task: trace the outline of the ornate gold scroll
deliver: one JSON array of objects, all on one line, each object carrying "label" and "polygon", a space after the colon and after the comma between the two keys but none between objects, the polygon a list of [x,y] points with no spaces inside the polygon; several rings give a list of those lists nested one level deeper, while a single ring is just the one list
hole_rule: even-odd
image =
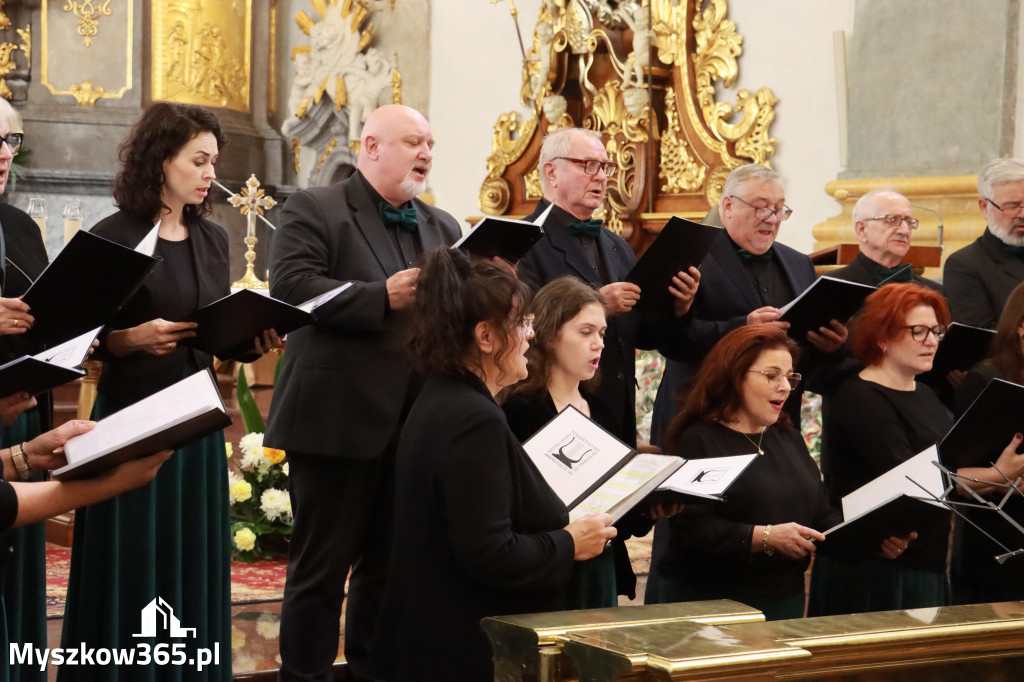
[{"label": "ornate gold scroll", "polygon": [[166,0],[152,4],[152,93],[154,99],[189,103],[248,112],[251,71],[250,62],[252,0],[215,4],[198,0]]},{"label": "ornate gold scroll", "polygon": [[529,109],[526,118],[515,112],[500,115],[495,125],[486,176],[480,191],[480,204],[484,213],[522,215],[531,212],[539,195],[537,176],[540,144],[545,133],[557,127],[578,125],[601,132],[609,157],[621,170],[609,184],[604,206],[599,211],[609,228],[625,236],[640,253],[672,214],[699,219],[720,198],[723,181],[733,167],[752,162],[769,165],[775,141],[770,135],[777,100],[768,88],[737,91],[735,104],[718,100],[722,90],[736,84],[742,39],[727,14],[727,0],[552,0],[542,4],[524,62],[520,102]]},{"label": "ornate gold scroll", "polygon": [[[93,106],[101,99],[120,99],[132,86],[133,30],[133,2],[110,2],[100,1],[71,3],[66,0],[41,0],[41,82],[53,95],[73,97],[79,106]],[[79,32],[80,25],[70,19],[68,5],[78,7],[80,11],[89,10],[89,17],[96,11],[103,10],[93,20],[103,17],[102,32]],[[97,50],[98,46],[90,47],[93,37],[102,42],[102,53]],[[123,68],[123,77],[117,77]],[[82,42],[76,36],[82,36]]]}]

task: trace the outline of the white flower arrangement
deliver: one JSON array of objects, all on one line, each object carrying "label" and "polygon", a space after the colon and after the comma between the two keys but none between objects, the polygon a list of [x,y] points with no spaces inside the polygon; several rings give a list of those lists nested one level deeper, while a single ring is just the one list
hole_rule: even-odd
[{"label": "white flower arrangement", "polygon": [[229,473],[228,483],[234,545],[236,556],[243,561],[251,562],[258,558],[271,558],[275,552],[268,545],[280,547],[291,532],[292,511],[290,498],[287,491],[288,465],[284,451],[263,447],[263,433],[251,432],[241,438],[237,447],[243,453],[238,472]]}]

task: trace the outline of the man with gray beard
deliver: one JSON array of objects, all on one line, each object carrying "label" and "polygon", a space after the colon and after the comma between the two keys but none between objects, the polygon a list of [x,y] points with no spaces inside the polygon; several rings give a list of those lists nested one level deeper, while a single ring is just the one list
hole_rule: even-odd
[{"label": "man with gray beard", "polygon": [[298,191],[287,200],[271,249],[271,295],[295,305],[349,282],[353,285],[317,309],[316,322],[291,333],[271,406],[265,446],[287,450],[290,494],[294,519],[282,612],[280,640],[281,680],[332,680],[346,576],[352,567],[345,624],[345,652],[350,680],[367,680],[366,664],[381,599],[391,536],[394,459],[399,430],[417,389],[405,347],[404,318],[415,297],[419,255],[428,248],[452,245],[461,234],[455,218],[414,198],[426,189],[434,141],[427,120],[417,111],[397,104],[373,111],[363,126],[357,172],[341,183]]},{"label": "man with gray beard", "polygon": [[994,329],[1010,292],[1024,280],[1024,161],[1008,158],[999,158],[984,166],[978,178],[979,207],[987,222],[987,230],[971,244],[950,255],[945,263],[943,283],[955,322]]}]

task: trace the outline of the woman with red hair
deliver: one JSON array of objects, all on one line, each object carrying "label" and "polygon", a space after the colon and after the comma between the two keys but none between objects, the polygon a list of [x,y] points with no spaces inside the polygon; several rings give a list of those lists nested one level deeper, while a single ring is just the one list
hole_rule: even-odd
[{"label": "woman with red hair", "polygon": [[658,564],[660,602],[732,598],[761,610],[767,619],[801,618],[804,611],[804,574],[817,540],[825,539],[819,531],[840,522],[841,514],[829,507],[819,472],[798,431],[791,427],[782,406],[801,378],[792,371],[798,350],[783,330],[771,325],[745,325],[724,336],[709,353],[668,432],[668,451],[692,458],[756,453],[760,455],[733,484],[725,502],[691,502],[682,513],[670,518],[672,529],[669,546]]},{"label": "woman with red hair", "polygon": [[[867,298],[862,312],[851,328],[850,345],[861,369],[846,376],[834,392],[824,396],[823,412],[822,469],[831,504],[840,509],[842,497],[940,441],[953,424],[952,417],[930,387],[916,381],[917,375],[930,370],[939,343],[952,319],[944,298],[933,290],[909,282],[884,286]],[[832,556],[826,546],[817,558],[812,576],[809,615],[824,615],[939,606],[949,604],[950,596],[945,564],[951,523],[948,516],[907,536],[908,548],[891,547],[889,552],[857,561],[846,557]]]}]

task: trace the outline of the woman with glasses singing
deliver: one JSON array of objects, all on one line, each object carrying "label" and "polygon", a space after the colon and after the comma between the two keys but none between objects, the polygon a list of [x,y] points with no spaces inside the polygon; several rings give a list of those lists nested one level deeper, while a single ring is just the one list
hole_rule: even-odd
[{"label": "woman with glasses singing", "polygon": [[549,611],[561,609],[575,561],[597,556],[615,532],[609,514],[595,514],[569,523],[567,510],[523,450],[494,399],[499,391],[527,378],[526,351],[534,332],[525,314],[530,290],[505,267],[483,259],[472,260],[458,249],[436,249],[425,256],[409,323],[410,351],[414,362],[428,377],[410,410],[397,447],[394,533],[390,567],[371,660],[374,678],[389,681],[433,679],[482,680],[494,678],[490,647],[479,625],[486,616]]},{"label": "woman with glasses singing", "polygon": [[[857,370],[849,373],[834,392],[824,396],[821,468],[831,504],[839,509],[842,497],[940,441],[952,425],[952,417],[930,387],[916,381],[916,376],[930,369],[940,341],[951,318],[944,298],[933,290],[911,283],[888,284],[870,295],[851,331],[851,350],[859,363]],[[945,564],[951,523],[948,515],[931,526],[919,528],[906,538],[892,540],[875,556],[857,561],[833,555],[826,545],[815,561],[808,614],[825,615],[948,605],[950,596]]]},{"label": "woman with glasses singing", "polygon": [[[976,528],[957,517],[955,521],[951,576],[954,604],[1024,600],[1024,570],[1018,557],[1000,565],[993,556],[1004,551]],[[1024,384],[1024,284],[1016,286],[1007,299],[997,326],[990,357],[968,372],[956,395],[956,413],[962,415],[993,378]],[[995,463],[999,471],[992,467],[958,471],[961,475],[983,482],[1004,482],[1003,475],[1012,480],[1024,474],[1024,455],[1005,454]],[[963,513],[1010,549],[1019,547],[1022,540],[1020,533],[1009,524],[991,521],[993,512],[964,508]],[[1024,525],[1024,497],[1015,494],[1008,499],[1003,509],[1020,524]],[[974,489],[981,494],[991,494],[993,501],[999,501],[1006,489],[984,488],[981,484]]]},{"label": "woman with glasses singing", "polygon": [[782,406],[801,378],[792,371],[799,350],[785,332],[771,325],[745,325],[725,335],[708,354],[667,433],[667,451],[690,459],[755,453],[759,455],[731,487],[725,502],[693,502],[681,514],[671,517],[672,531],[667,550],[658,565],[660,602],[731,598],[761,610],[769,620],[802,617],[804,610],[804,573],[821,532],[842,519],[828,504],[818,471],[799,432],[793,428]]}]

